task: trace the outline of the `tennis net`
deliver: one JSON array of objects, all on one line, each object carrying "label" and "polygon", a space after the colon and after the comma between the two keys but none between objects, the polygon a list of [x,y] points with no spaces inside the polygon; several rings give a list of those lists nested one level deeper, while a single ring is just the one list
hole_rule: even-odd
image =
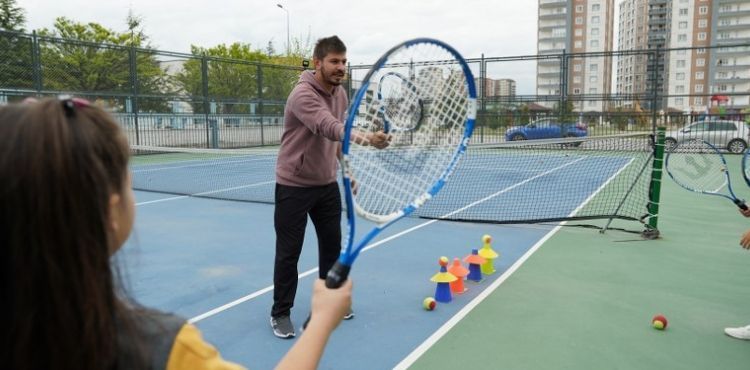
[{"label": "tennis net", "polygon": [[[463,221],[499,223],[531,223],[583,219],[622,219],[640,221],[647,218],[653,154],[653,139],[649,133],[592,137],[520,141],[489,144],[472,144],[442,191],[436,197],[413,214],[419,217]],[[197,149],[132,146],[133,189],[183,195],[254,202],[273,203],[277,149]]]}]

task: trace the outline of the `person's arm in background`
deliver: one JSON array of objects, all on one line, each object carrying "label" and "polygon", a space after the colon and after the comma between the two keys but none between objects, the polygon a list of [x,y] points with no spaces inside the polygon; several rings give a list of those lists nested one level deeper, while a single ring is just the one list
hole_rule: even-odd
[{"label": "person's arm in background", "polygon": [[276,370],[297,370],[316,369],[324,351],[325,346],[331,334],[341,321],[351,306],[352,283],[350,278],[339,289],[329,289],[325,287],[325,280],[316,279],[313,292],[310,322],[298,340],[277,365]]}]

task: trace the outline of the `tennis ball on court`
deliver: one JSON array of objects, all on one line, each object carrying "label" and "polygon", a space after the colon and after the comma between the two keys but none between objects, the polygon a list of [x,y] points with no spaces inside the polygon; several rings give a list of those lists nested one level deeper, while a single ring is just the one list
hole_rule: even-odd
[{"label": "tennis ball on court", "polygon": [[655,316],[652,319],[652,325],[655,329],[659,330],[663,330],[667,328],[668,323],[667,318],[660,314]]},{"label": "tennis ball on court", "polygon": [[432,311],[436,306],[436,302],[434,298],[432,297],[428,297],[423,300],[423,307],[425,310]]},{"label": "tennis ball on court", "polygon": [[448,257],[445,256],[441,256],[439,260],[439,261],[440,266],[447,266],[449,262],[449,261]]}]

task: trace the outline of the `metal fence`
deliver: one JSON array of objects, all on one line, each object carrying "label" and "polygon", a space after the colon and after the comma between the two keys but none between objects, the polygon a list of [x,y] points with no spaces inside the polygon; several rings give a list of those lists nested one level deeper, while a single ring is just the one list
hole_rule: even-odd
[{"label": "metal fence", "polygon": [[52,96],[67,94],[85,97],[106,108],[118,118],[133,144],[146,145],[202,147],[242,147],[279,144],[284,105],[289,93],[298,79],[302,68],[163,51],[115,45],[101,44],[29,34],[14,33],[0,31],[0,103],[17,101],[29,96]]},{"label": "metal fence", "polygon": [[[131,47],[91,43],[43,36],[0,31],[0,103],[19,100],[25,97],[70,94],[86,97],[104,106],[118,118],[133,144],[217,148],[276,145],[280,142],[285,101],[303,68],[244,61]],[[485,143],[499,142],[511,139],[511,132],[530,130],[548,125],[561,125],[560,135],[572,134],[569,128],[584,129],[587,136],[605,135],[637,131],[654,131],[657,125],[676,131],[697,122],[730,121],[736,124],[750,120],[750,44],[692,48],[642,50],[576,54],[558,53],[509,57],[481,57],[467,60],[475,76],[479,97],[479,109],[474,141]],[[348,90],[351,97],[370,66],[349,66]],[[709,125],[706,130],[723,125]]]}]

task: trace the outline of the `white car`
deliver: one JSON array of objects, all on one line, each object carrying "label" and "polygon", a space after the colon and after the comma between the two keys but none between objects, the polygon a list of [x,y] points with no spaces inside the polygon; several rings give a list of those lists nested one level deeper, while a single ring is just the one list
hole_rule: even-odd
[{"label": "white car", "polygon": [[748,146],[748,140],[750,131],[745,123],[741,121],[737,121],[716,119],[709,119],[695,122],[680,129],[666,132],[665,139],[665,149],[669,151],[673,150],[677,145],[683,142],[699,139],[707,142],[719,149],[724,149],[732,153],[743,153]]}]

